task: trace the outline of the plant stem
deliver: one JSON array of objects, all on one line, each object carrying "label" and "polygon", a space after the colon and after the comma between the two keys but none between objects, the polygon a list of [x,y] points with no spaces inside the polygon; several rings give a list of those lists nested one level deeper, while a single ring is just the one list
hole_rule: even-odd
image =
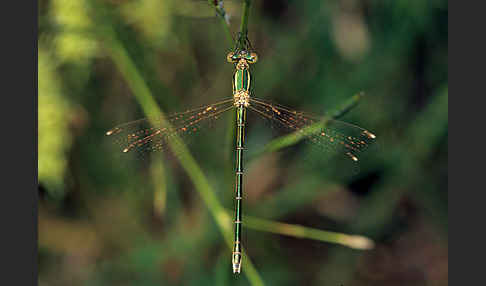
[{"label": "plant stem", "polygon": [[374,242],[370,239],[366,237],[358,235],[352,235],[316,229],[293,224],[282,223],[246,216],[245,219],[246,227],[257,230],[301,238],[304,238],[343,245],[355,249],[366,250],[374,248]]},{"label": "plant stem", "polygon": [[361,92],[352,97],[348,100],[341,106],[335,110],[330,113],[329,116],[325,117],[320,121],[305,128],[296,132],[283,136],[273,140],[266,145],[261,152],[256,153],[258,157],[261,153],[270,152],[274,152],[279,150],[285,147],[293,145],[297,143],[304,138],[309,135],[319,131],[327,125],[328,121],[341,117],[350,110],[355,107],[363,95],[363,93]]},{"label": "plant stem", "polygon": [[251,5],[251,0],[242,0],[243,2],[243,10],[241,18],[240,29],[240,34],[246,36],[248,31],[248,23],[249,13],[249,9]]},{"label": "plant stem", "polygon": [[219,5],[220,1],[216,0],[208,0],[209,5],[213,6],[215,9],[216,13],[219,17],[221,21],[224,30],[230,46],[231,48],[234,44],[234,39],[233,39],[229,25],[228,15],[223,7]]}]

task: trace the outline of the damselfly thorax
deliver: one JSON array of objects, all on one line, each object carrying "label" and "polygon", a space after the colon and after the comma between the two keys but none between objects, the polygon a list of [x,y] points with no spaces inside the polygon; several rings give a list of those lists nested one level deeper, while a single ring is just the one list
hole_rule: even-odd
[{"label": "damselfly thorax", "polygon": [[250,104],[250,90],[251,76],[249,70],[249,65],[257,62],[258,58],[257,54],[253,52],[249,52],[245,50],[242,50],[238,52],[230,52],[227,56],[227,61],[231,63],[237,63],[235,72],[233,76],[233,83],[232,81],[233,91],[234,103],[236,107],[242,106],[248,107]]}]

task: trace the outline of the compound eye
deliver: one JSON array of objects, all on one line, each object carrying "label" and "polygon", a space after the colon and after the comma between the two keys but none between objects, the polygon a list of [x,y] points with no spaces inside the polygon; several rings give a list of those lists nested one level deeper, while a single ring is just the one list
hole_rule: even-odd
[{"label": "compound eye", "polygon": [[250,55],[249,61],[253,62],[251,63],[256,63],[258,60],[258,55],[256,53],[252,52]]},{"label": "compound eye", "polygon": [[248,54],[244,57],[249,63],[253,63],[252,64],[257,62],[258,58],[257,54],[253,52]]},{"label": "compound eye", "polygon": [[237,61],[236,57],[235,56],[234,52],[230,52],[227,56],[227,61],[231,63],[233,63]]}]

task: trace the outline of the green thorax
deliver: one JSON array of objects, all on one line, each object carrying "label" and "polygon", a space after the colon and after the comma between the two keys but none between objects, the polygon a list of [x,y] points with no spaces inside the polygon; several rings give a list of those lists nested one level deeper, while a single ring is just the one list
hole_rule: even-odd
[{"label": "green thorax", "polygon": [[241,94],[245,94],[249,95],[250,89],[250,84],[251,78],[249,70],[249,64],[253,64],[258,60],[258,56],[254,53],[243,50],[242,51],[234,52],[229,53],[227,57],[228,62],[236,63],[236,69],[233,78],[233,95]]},{"label": "green thorax", "polygon": [[238,94],[242,92],[249,92],[251,78],[248,64],[245,59],[240,59],[236,67],[236,69],[233,78],[233,94]]}]

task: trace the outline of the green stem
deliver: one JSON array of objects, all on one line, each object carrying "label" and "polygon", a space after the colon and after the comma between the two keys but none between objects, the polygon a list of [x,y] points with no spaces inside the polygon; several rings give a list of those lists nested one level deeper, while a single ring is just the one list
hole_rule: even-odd
[{"label": "green stem", "polygon": [[327,125],[328,121],[341,117],[355,106],[364,94],[361,92],[353,96],[337,109],[333,111],[327,116],[320,121],[305,128],[296,132],[278,138],[273,140],[266,145],[261,152],[256,153],[259,155],[266,152],[274,152],[279,150],[285,147],[293,145],[297,143],[309,135],[318,132]]},{"label": "green stem", "polygon": [[224,30],[230,46],[231,48],[234,44],[234,40],[232,36],[228,21],[227,20],[227,14],[224,8],[223,8],[218,5],[219,1],[212,0],[208,0],[209,5],[210,5],[215,8],[216,13],[219,17],[221,21]]},{"label": "green stem", "polygon": [[164,214],[166,209],[167,189],[167,183],[165,174],[164,169],[164,165],[161,156],[156,156],[157,158],[151,165],[151,174],[152,182],[154,187],[154,191],[153,206],[154,212],[158,217],[162,217]]},{"label": "green stem", "polygon": [[358,235],[352,235],[322,230],[291,224],[276,222],[248,216],[245,216],[245,224],[247,228],[295,237],[311,239],[331,243],[340,244],[355,249],[366,250],[374,248],[374,242],[370,239],[366,237]]},{"label": "green stem", "polygon": [[248,23],[249,13],[249,9],[251,5],[251,0],[243,0],[243,9],[240,26],[240,32],[241,34],[246,36],[248,31]]},{"label": "green stem", "polygon": [[243,0],[242,14],[241,19],[240,28],[237,39],[236,40],[236,50],[243,50],[247,48],[247,44],[248,40],[247,41],[248,25],[249,11],[251,3],[251,1],[249,0]]},{"label": "green stem", "polygon": [[[212,0],[208,0],[209,5],[215,8],[217,14],[221,20],[227,37],[227,38],[232,46],[234,42],[233,36],[232,38],[231,32],[227,18],[227,14],[224,8],[218,5],[219,1]],[[251,4],[251,0],[243,0],[242,14],[240,26],[240,35],[244,35],[246,37],[248,30],[248,25],[249,11]],[[241,38],[236,39],[238,45],[240,45]]]},{"label": "green stem", "polygon": [[331,112],[329,116],[333,119],[337,119],[343,116],[357,105],[360,99],[364,96],[364,91],[363,93],[362,91],[357,94],[353,96],[345,102],[337,109]]},{"label": "green stem", "polygon": [[223,26],[226,36],[229,46],[230,47],[232,47],[234,44],[234,39],[233,39],[231,31],[225,19],[223,17],[221,20],[223,24]]}]

